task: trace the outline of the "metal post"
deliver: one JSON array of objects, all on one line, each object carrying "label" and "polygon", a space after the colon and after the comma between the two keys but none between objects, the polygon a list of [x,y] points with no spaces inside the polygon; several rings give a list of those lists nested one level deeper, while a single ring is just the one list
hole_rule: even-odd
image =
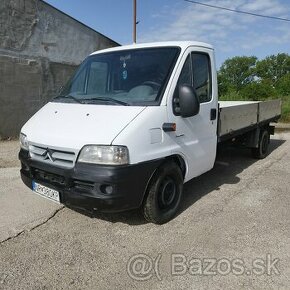
[{"label": "metal post", "polygon": [[137,23],[137,0],[133,0],[133,43],[136,43],[137,35],[136,37],[137,33],[137,27],[136,29]]}]

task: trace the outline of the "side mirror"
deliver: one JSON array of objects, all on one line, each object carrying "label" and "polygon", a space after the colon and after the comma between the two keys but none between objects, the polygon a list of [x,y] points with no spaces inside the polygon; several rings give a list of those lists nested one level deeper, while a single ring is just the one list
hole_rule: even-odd
[{"label": "side mirror", "polygon": [[194,116],[198,114],[200,109],[200,105],[196,92],[192,86],[188,85],[180,85],[179,88],[179,98],[180,112],[181,116],[185,118]]}]

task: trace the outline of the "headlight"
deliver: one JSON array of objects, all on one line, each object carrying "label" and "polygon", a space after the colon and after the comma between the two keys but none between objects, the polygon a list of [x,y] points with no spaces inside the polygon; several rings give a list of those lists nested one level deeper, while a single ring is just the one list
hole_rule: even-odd
[{"label": "headlight", "polygon": [[24,150],[29,150],[29,144],[27,138],[27,136],[25,135],[26,134],[20,133],[20,142],[21,148],[26,149]]},{"label": "headlight", "polygon": [[88,145],[83,147],[79,156],[78,161],[78,162],[89,163],[109,165],[121,165],[128,164],[129,162],[129,155],[127,147],[123,146],[110,146],[92,145]]}]

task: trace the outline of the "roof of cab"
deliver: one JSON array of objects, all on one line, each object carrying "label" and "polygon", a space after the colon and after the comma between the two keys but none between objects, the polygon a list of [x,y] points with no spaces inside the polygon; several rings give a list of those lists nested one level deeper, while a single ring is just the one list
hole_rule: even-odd
[{"label": "roof of cab", "polygon": [[161,42],[145,43],[141,43],[128,45],[120,46],[112,48],[105,49],[94,52],[91,55],[107,52],[111,52],[124,50],[135,49],[145,48],[164,47],[169,47],[167,46],[174,47],[179,47],[183,50],[191,46],[201,47],[213,50],[213,46],[209,44],[203,42],[189,41],[169,41],[165,42]]}]

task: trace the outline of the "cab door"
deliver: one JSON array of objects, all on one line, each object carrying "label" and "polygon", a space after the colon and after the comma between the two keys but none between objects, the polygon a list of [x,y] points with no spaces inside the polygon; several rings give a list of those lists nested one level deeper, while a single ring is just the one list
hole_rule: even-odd
[{"label": "cab door", "polygon": [[[198,176],[209,170],[213,167],[216,155],[217,139],[217,110],[218,106],[217,97],[217,88],[212,84],[216,83],[216,76],[212,74],[214,66],[213,55],[212,51],[204,49],[199,50],[193,49],[183,56],[183,60],[180,64],[181,68],[179,75],[175,79],[175,85],[173,81],[174,88],[171,90],[172,94],[168,104],[169,121],[176,124],[176,130],[172,137],[174,144],[174,154],[180,154],[186,159],[187,167],[187,173],[184,180],[187,181],[194,177]],[[183,84],[191,85],[196,91],[200,104],[200,110],[198,114],[192,117],[185,118],[181,117],[179,104],[178,87]]]}]

